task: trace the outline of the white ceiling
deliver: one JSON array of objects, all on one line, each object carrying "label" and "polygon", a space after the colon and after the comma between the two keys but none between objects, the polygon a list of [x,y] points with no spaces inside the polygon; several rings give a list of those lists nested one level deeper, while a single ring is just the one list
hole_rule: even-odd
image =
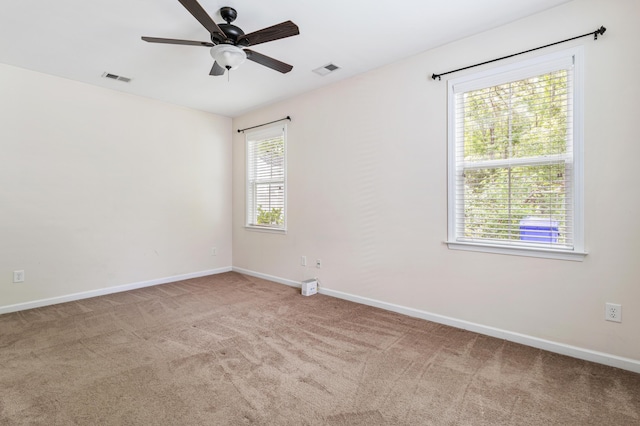
[{"label": "white ceiling", "polygon": [[[177,0],[112,0],[108,1],[74,0],[39,1],[35,0],[0,0],[0,62],[24,68],[231,117],[235,117],[255,108],[311,90],[473,34],[484,31],[564,3],[569,0],[402,0],[390,1],[306,0],[198,0],[217,23],[223,22],[217,10],[224,6],[234,7],[239,14],[234,24],[248,33],[291,19],[300,29],[300,35],[258,45],[251,49],[295,66],[289,74],[282,74],[248,60],[228,76],[213,77],[208,75],[213,62],[207,47],[147,43],[141,40],[141,36],[209,41],[209,34]],[[311,71],[328,63],[334,63],[342,68],[324,78]],[[101,77],[104,71],[132,78],[130,84]],[[447,70],[425,70],[427,73]]]}]

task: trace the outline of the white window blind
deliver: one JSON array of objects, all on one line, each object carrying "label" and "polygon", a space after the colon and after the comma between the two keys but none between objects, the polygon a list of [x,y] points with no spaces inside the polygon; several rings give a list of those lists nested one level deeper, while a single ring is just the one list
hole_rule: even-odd
[{"label": "white window blind", "polygon": [[286,222],[286,124],[279,123],[262,129],[246,133],[246,156],[247,183],[246,194],[247,217],[246,225],[250,227],[257,227],[265,229],[284,230]]},{"label": "white window blind", "polygon": [[575,54],[566,54],[552,59],[530,62],[528,66],[516,67],[450,83],[449,188],[449,242],[466,243],[480,245],[566,251],[582,251],[581,198],[582,187],[581,156],[576,156],[576,145],[581,155],[581,142],[576,136],[576,113]]}]

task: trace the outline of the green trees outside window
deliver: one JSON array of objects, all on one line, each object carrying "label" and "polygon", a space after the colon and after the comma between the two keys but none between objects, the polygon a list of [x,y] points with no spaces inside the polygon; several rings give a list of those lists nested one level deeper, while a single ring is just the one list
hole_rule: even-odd
[{"label": "green trees outside window", "polygon": [[569,129],[571,117],[570,84],[567,70],[563,69],[534,77],[458,94],[457,128],[458,136],[456,158],[459,168],[457,195],[463,206],[459,232],[462,236],[475,240],[520,240],[520,221],[528,217],[545,218],[559,226],[559,244],[569,244],[571,239],[571,191],[565,178],[571,173],[572,157]]},{"label": "green trees outside window", "polygon": [[286,194],[286,133],[283,123],[248,133],[247,137],[247,226],[281,230],[285,230],[286,208],[285,198]]}]

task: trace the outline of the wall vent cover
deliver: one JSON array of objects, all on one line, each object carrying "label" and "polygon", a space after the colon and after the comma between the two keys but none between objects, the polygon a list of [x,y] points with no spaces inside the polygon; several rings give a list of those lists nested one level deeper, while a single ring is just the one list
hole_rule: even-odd
[{"label": "wall vent cover", "polygon": [[319,75],[324,76],[329,74],[340,69],[340,67],[332,63],[330,63],[313,70],[313,72]]},{"label": "wall vent cover", "polygon": [[128,83],[131,81],[131,78],[117,75],[112,73],[104,72],[102,75],[102,77],[106,78],[120,81]]}]

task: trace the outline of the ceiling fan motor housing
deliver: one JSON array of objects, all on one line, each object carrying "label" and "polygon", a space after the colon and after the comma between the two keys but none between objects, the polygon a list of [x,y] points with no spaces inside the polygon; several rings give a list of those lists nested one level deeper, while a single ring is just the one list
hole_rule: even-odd
[{"label": "ceiling fan motor housing", "polygon": [[[223,7],[219,10],[221,17],[227,22],[224,24],[218,24],[218,26],[225,34],[226,38],[220,37],[220,34],[214,33],[211,34],[211,39],[214,44],[222,44],[220,43],[238,45],[238,40],[241,37],[245,34],[239,27],[231,24],[237,17],[237,11],[231,7]],[[239,45],[245,46],[248,44],[244,39]]]},{"label": "ceiling fan motor housing", "polygon": [[[219,34],[215,33],[211,33],[211,39],[214,44],[218,44],[222,43],[229,44],[237,44],[237,40],[245,34],[240,28],[234,25],[230,24],[218,24],[219,28],[225,33],[226,38],[222,39]],[[242,45],[246,45],[243,40]]]}]

